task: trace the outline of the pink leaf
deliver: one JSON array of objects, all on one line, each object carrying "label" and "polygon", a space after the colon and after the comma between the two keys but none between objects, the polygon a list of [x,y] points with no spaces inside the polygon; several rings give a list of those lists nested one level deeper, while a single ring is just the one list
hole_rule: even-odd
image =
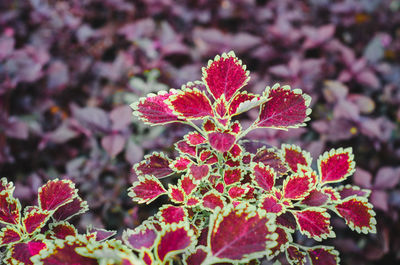
[{"label": "pink leaf", "polygon": [[221,200],[221,195],[218,194],[214,192],[207,192],[203,197],[203,206],[206,208],[213,210],[217,207],[223,208],[224,207],[224,203],[222,199]]},{"label": "pink leaf", "polygon": [[167,229],[160,235],[160,239],[156,246],[156,255],[162,262],[172,255],[177,254],[182,252],[191,245],[195,242],[194,236],[192,231],[186,226],[180,225],[182,226],[173,226],[167,227]]},{"label": "pink leaf", "polygon": [[282,144],[282,155],[285,160],[285,161],[289,166],[293,172],[297,172],[297,166],[298,164],[306,166],[310,166],[311,164],[311,158],[309,153],[304,151],[302,151],[300,147],[295,145],[288,145],[284,144],[283,146]]},{"label": "pink leaf", "polygon": [[157,237],[157,234],[155,230],[146,226],[140,225],[142,226],[139,226],[133,230],[127,229],[129,230],[124,231],[122,238],[127,245],[132,248],[139,251],[143,249],[151,249]]},{"label": "pink leaf", "polygon": [[38,240],[35,240],[24,243],[19,243],[12,245],[10,249],[8,251],[11,253],[8,253],[7,258],[3,261],[7,261],[6,264],[18,264],[31,265],[33,264],[31,260],[29,259],[33,256],[36,255],[42,250],[46,248],[46,244]]},{"label": "pink leaf", "polygon": [[309,206],[319,206],[323,205],[329,201],[329,198],[330,196],[321,191],[314,189],[315,190],[311,190],[309,194],[300,202],[303,204]]},{"label": "pink leaf", "polygon": [[270,218],[261,216],[253,206],[244,204],[240,204],[234,208],[231,204],[212,216],[210,222],[210,226],[208,238],[208,242],[213,256],[221,259],[238,260],[247,260],[251,255],[251,258],[261,257],[268,253],[269,246],[275,246],[273,228],[269,222]]},{"label": "pink leaf", "polygon": [[296,200],[301,199],[308,195],[310,191],[311,187],[311,182],[309,177],[303,173],[302,172],[298,172],[297,174],[292,175],[285,180],[283,184],[283,188],[284,196],[287,199]]},{"label": "pink leaf", "polygon": [[187,214],[186,210],[182,207],[175,206],[171,205],[166,205],[162,207],[159,210],[160,221],[165,224],[179,223],[185,221],[187,216]]},{"label": "pink leaf", "polygon": [[126,138],[123,136],[119,134],[110,134],[112,135],[107,135],[102,138],[101,143],[102,146],[107,152],[111,157],[115,157],[117,155],[124,149],[126,142]]},{"label": "pink leaf", "polygon": [[185,140],[181,140],[175,144],[179,152],[184,155],[196,156],[196,146],[194,146],[190,144],[186,141]]},{"label": "pink leaf", "polygon": [[264,196],[260,201],[260,208],[265,210],[268,213],[281,213],[283,210],[283,208],[282,204],[279,203],[277,198],[276,198],[272,195],[264,195]]},{"label": "pink leaf", "polygon": [[243,187],[233,186],[228,191],[228,195],[233,199],[237,199],[243,196],[248,190],[248,188],[247,187]]},{"label": "pink leaf", "polygon": [[208,135],[209,142],[212,147],[216,150],[223,153],[229,151],[235,142],[237,138],[233,135],[228,133],[214,132]]},{"label": "pink leaf", "polygon": [[55,210],[73,200],[77,195],[77,191],[73,182],[69,180],[61,180],[55,179],[48,182],[40,188],[38,192],[39,206],[44,210],[50,211]]},{"label": "pink leaf", "polygon": [[183,192],[181,187],[177,186],[170,185],[168,190],[169,196],[172,201],[177,203],[181,203],[184,202],[185,196],[184,192]]},{"label": "pink leaf", "polygon": [[356,230],[359,234],[361,232],[365,234],[369,232],[374,233],[376,232],[376,221],[374,217],[376,213],[372,210],[372,206],[365,197],[350,197],[338,203],[335,207],[339,215],[345,219],[346,223],[352,230]]},{"label": "pink leaf", "polygon": [[194,179],[197,180],[201,180],[207,176],[209,172],[209,166],[207,165],[196,165],[192,164],[190,168],[190,172]]},{"label": "pink leaf", "polygon": [[263,147],[256,151],[257,152],[252,161],[257,163],[260,162],[263,164],[268,166],[273,169],[276,173],[281,175],[287,172],[287,170],[288,170],[279,157],[277,153],[274,149],[268,149],[264,147]]},{"label": "pink leaf", "polygon": [[269,94],[269,100],[265,103],[261,105],[260,112],[256,125],[259,127],[268,127],[281,129],[294,128],[305,125],[305,122],[309,120],[308,115],[312,112],[308,107],[310,103],[311,99],[308,95],[302,93],[301,89],[290,90],[290,87],[286,86],[280,87],[278,83],[271,88],[267,87]]},{"label": "pink leaf", "polygon": [[187,142],[191,145],[195,146],[206,142],[206,140],[203,136],[196,132],[190,132],[184,137]]},{"label": "pink leaf", "polygon": [[329,237],[334,237],[336,234],[332,231],[332,227],[330,225],[330,215],[322,208],[318,208],[310,207],[306,209],[308,210],[296,211],[292,212],[296,219],[300,229],[300,232],[311,238],[316,239],[314,240],[320,241]]},{"label": "pink leaf", "polygon": [[261,163],[257,163],[259,164],[255,164],[253,170],[254,170],[253,179],[257,186],[265,190],[266,191],[271,191],[275,183],[276,175],[275,171],[269,166],[265,166]]},{"label": "pink leaf", "polygon": [[132,109],[134,110],[133,114],[139,117],[143,121],[147,124],[155,125],[156,124],[165,124],[180,121],[180,120],[173,112],[168,106],[165,102],[169,97],[176,94],[176,90],[171,90],[168,92],[163,91],[158,93],[158,95],[150,94],[146,97],[140,98],[138,102],[131,105]]},{"label": "pink leaf", "polygon": [[180,178],[179,183],[182,189],[185,193],[186,195],[190,195],[197,187],[198,184],[196,184],[194,179],[192,179],[190,175],[186,175]]},{"label": "pink leaf", "polygon": [[242,177],[241,170],[240,168],[231,169],[229,168],[225,170],[224,175],[224,181],[226,185],[230,185],[236,183],[240,181]]},{"label": "pink leaf", "polygon": [[334,182],[340,182],[344,180],[354,172],[355,164],[353,160],[353,156],[351,148],[344,149],[340,148],[336,150],[332,149],[319,157],[318,162],[317,161],[320,174],[320,178],[321,184],[329,183]]},{"label": "pink leaf", "polygon": [[172,96],[168,99],[168,103],[174,114],[183,119],[187,120],[198,119],[202,119],[208,116],[213,116],[213,111],[210,100],[206,96],[204,90],[203,92],[195,88],[189,89],[183,87],[177,94]]},{"label": "pink leaf", "polygon": [[61,223],[51,224],[50,226],[50,230],[53,237],[64,240],[67,236],[75,236],[77,235],[77,231],[75,227],[72,225],[66,222],[59,222]]},{"label": "pink leaf", "polygon": [[164,154],[160,153],[153,153],[153,154],[145,156],[145,160],[137,164],[136,164],[134,168],[138,175],[151,175],[156,177],[157,178],[163,178],[168,176],[172,174],[173,170],[169,167],[170,161],[168,158],[166,158]]},{"label": "pink leaf", "polygon": [[224,53],[220,56],[216,56],[213,61],[210,60],[207,67],[202,69],[203,73],[203,80],[207,87],[209,91],[215,99],[219,99],[223,94],[227,102],[230,100],[242,87],[246,85],[249,79],[249,72],[245,70],[246,66],[242,66],[242,62],[236,57],[233,51],[227,53],[229,54]]},{"label": "pink leaf", "polygon": [[134,200],[132,201],[137,201],[139,203],[146,203],[148,204],[160,196],[167,193],[167,192],[164,188],[159,180],[154,177],[150,176],[141,177],[140,175],[139,180],[139,181],[138,181],[134,183],[133,184],[129,189],[129,193],[128,195]]}]

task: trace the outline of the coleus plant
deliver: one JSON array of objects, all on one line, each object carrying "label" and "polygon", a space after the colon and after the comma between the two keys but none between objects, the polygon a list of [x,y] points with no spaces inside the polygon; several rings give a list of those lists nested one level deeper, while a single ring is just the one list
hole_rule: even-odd
[{"label": "coleus plant", "polygon": [[[162,206],[158,212],[133,230],[129,229],[123,232],[122,241],[110,238],[115,232],[90,227],[85,234],[79,234],[67,220],[71,217],[87,210],[87,205],[78,195],[73,183],[69,180],[52,180],[39,189],[38,206],[27,206],[22,215],[20,202],[13,197],[13,185],[2,178],[0,194],[0,222],[4,224],[0,236],[0,246],[6,247],[3,261],[7,264],[144,264],[148,265],[181,263],[190,265],[223,263],[234,264],[258,264],[261,259],[277,260],[285,255],[289,264],[339,264],[339,253],[333,247],[318,245],[312,247],[299,245],[295,240],[299,233],[316,241],[336,237],[330,224],[330,213],[334,213],[343,218],[351,229],[363,233],[375,232],[375,214],[367,198],[371,192],[352,185],[337,186],[356,170],[351,148],[333,150],[324,153],[317,159],[317,168],[313,169],[311,155],[297,146],[285,144],[280,147],[262,147],[253,151],[243,138],[251,131],[258,128],[288,129],[303,126],[308,119],[310,98],[300,90],[277,84],[272,87],[267,87],[262,95],[251,94],[241,90],[249,81],[249,73],[232,51],[215,57],[203,70],[203,80],[185,84],[182,89],[148,95],[132,105],[135,114],[146,123],[152,125],[161,125],[174,122],[190,125],[195,129],[174,145],[180,155],[172,159],[161,153],[153,153],[134,166],[139,179],[129,189],[129,195],[135,202],[148,204],[163,195],[168,196],[170,203]],[[234,117],[253,108],[259,108],[258,118],[245,130]]]}]

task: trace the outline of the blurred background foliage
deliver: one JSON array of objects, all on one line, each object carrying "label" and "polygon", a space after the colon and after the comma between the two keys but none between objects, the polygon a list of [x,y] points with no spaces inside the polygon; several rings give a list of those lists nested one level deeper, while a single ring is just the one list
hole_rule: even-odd
[{"label": "blurred background foliage", "polygon": [[[135,226],[146,216],[155,211],[157,205],[139,209],[127,197],[126,188],[137,178],[130,168],[146,154],[155,150],[164,151],[173,156],[172,144],[189,130],[185,126],[148,127],[132,117],[129,104],[146,94],[174,88],[201,78],[201,67],[217,54],[233,49],[251,72],[251,80],[246,89],[259,93],[267,86],[278,82],[300,88],[312,96],[312,118],[307,127],[287,131],[265,130],[254,131],[249,138],[277,146],[284,142],[297,144],[311,152],[314,158],[332,147],[353,147],[358,172],[347,181],[372,190],[371,200],[377,212],[378,234],[365,236],[350,232],[343,223],[335,219],[337,239],[325,243],[334,245],[341,251],[342,264],[399,264],[400,257],[400,0],[344,0],[340,1],[318,0],[299,1],[295,0],[176,0],[9,0],[0,2],[0,174],[15,182],[16,196],[26,203],[33,203],[38,188],[49,179],[66,176],[77,183],[83,197],[88,201],[91,211],[75,221],[82,229],[89,223],[110,229]],[[255,110],[239,117],[244,125],[253,120],[257,114]]]}]

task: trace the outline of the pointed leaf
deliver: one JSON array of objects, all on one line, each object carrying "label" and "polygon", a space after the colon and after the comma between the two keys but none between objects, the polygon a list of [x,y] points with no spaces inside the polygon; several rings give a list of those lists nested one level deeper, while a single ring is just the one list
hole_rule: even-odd
[{"label": "pointed leaf", "polygon": [[336,182],[340,182],[344,180],[349,176],[355,171],[355,163],[353,160],[354,157],[352,153],[352,149],[350,148],[342,149],[344,148],[340,148],[336,150],[332,148],[329,152],[325,152],[322,156],[319,157],[318,162],[318,166],[320,174],[320,180],[321,184]]},{"label": "pointed leaf", "polygon": [[128,195],[135,201],[139,203],[144,203],[148,204],[160,196],[167,193],[160,181],[156,178],[152,176],[146,176],[144,177],[139,177],[139,181],[134,182],[132,186],[129,188],[129,192]]},{"label": "pointed leaf", "polygon": [[372,210],[372,206],[365,197],[356,197],[352,196],[354,197],[349,197],[341,202],[335,206],[335,208],[340,216],[341,216],[345,219],[346,223],[352,230],[356,230],[359,233],[363,233],[367,234],[368,232],[375,233],[376,231],[376,221],[374,217],[376,213]]},{"label": "pointed leaf", "polygon": [[308,176],[301,172],[299,172],[293,175],[292,175],[285,180],[283,184],[283,188],[284,198],[294,200],[302,199],[303,198],[309,194],[311,188],[311,184],[310,179]]},{"label": "pointed leaf", "polygon": [[180,186],[175,186],[170,184],[169,186],[168,193],[169,196],[172,201],[176,203],[180,203],[184,202],[185,196],[184,192]]},{"label": "pointed leaf", "polygon": [[247,91],[243,91],[235,96],[229,106],[229,115],[231,116],[238,115],[246,111],[263,103],[265,101],[258,95],[256,95],[247,93]]},{"label": "pointed leaf", "polygon": [[329,196],[331,201],[336,201],[340,200],[340,196],[338,192],[336,190],[331,187],[327,186],[326,186],[322,188],[322,192],[323,192]]},{"label": "pointed leaf", "polygon": [[273,233],[275,228],[272,223],[275,220],[266,216],[262,216],[255,207],[243,203],[235,207],[230,205],[211,216],[209,233],[208,238],[208,247],[209,245],[213,256],[221,259],[238,260],[244,261],[270,254],[270,247],[275,246],[276,242],[277,234]]},{"label": "pointed leaf", "polygon": [[345,186],[340,186],[336,188],[336,192],[337,190],[342,200],[348,197],[355,195],[361,197],[365,197],[367,198],[371,193],[371,191],[366,189],[361,189],[360,187],[348,184]]},{"label": "pointed leaf", "polygon": [[0,223],[7,224],[18,224],[20,220],[20,216],[21,206],[19,200],[16,199],[12,197],[11,193],[7,192],[3,192],[1,193],[0,194]]},{"label": "pointed leaf", "polygon": [[188,207],[194,207],[200,204],[201,202],[201,200],[195,197],[187,197],[186,202],[185,200],[185,205]]},{"label": "pointed leaf", "polygon": [[208,165],[191,165],[190,170],[191,175],[192,175],[195,180],[201,180],[207,176],[210,170]]},{"label": "pointed leaf", "polygon": [[156,254],[159,260],[163,262],[171,256],[182,252],[196,242],[196,240],[193,234],[193,231],[188,228],[190,227],[183,225],[179,225],[177,226],[167,226],[165,230],[162,232],[156,245]]},{"label": "pointed leaf", "polygon": [[224,181],[226,185],[230,185],[239,182],[242,178],[242,170],[239,168],[235,168],[233,169],[229,168],[224,171]]},{"label": "pointed leaf", "polygon": [[190,175],[186,175],[182,177],[178,181],[180,186],[185,193],[186,195],[190,195],[197,187],[197,185],[198,185],[194,179],[192,179]]},{"label": "pointed leaf", "polygon": [[195,157],[196,155],[196,146],[190,145],[187,141],[183,140],[181,140],[175,144],[177,150],[183,155],[189,155]]},{"label": "pointed leaf", "polygon": [[268,149],[264,147],[259,149],[258,148],[257,152],[252,161],[256,163],[257,163],[261,162],[262,164],[267,165],[273,169],[277,174],[281,175],[287,172],[288,169],[285,166],[275,150],[271,148],[269,149]]},{"label": "pointed leaf", "polygon": [[282,204],[277,201],[279,200],[272,195],[264,195],[260,201],[260,203],[259,207],[264,210],[268,213],[274,213],[278,214],[282,212],[283,210],[284,209]]},{"label": "pointed leaf", "polygon": [[49,218],[50,218],[51,214],[49,211],[40,209],[41,208],[35,208],[30,211],[25,213],[25,214],[22,220],[22,223],[27,234],[31,235],[32,234],[37,231],[45,225]]},{"label": "pointed leaf", "polygon": [[223,208],[225,204],[221,197],[221,195],[214,192],[210,191],[203,196],[203,205],[205,208],[213,210],[217,208],[217,207],[222,208]]},{"label": "pointed leaf", "polygon": [[286,250],[286,257],[290,264],[293,265],[302,265],[306,264],[306,253],[302,251],[296,246],[290,245]]},{"label": "pointed leaf", "polygon": [[46,184],[39,188],[38,194],[39,206],[41,209],[50,211],[55,210],[69,202],[71,202],[77,195],[77,190],[75,189],[75,185],[72,181],[68,180],[60,180],[56,179],[47,182]]},{"label": "pointed leaf", "polygon": [[203,82],[206,84],[209,91],[215,99],[219,99],[223,94],[228,103],[234,95],[244,86],[246,85],[249,79],[249,72],[247,71],[245,66],[242,66],[242,62],[236,57],[233,51],[227,53],[229,54],[224,53],[220,56],[216,56],[213,61],[209,60],[207,68],[202,68],[203,76]]},{"label": "pointed leaf", "polygon": [[312,265],[335,265],[339,264],[340,260],[338,251],[336,251],[333,247],[321,246],[317,246],[307,250],[307,252],[310,258],[311,262]]},{"label": "pointed leaf", "polygon": [[146,97],[140,98],[138,102],[131,104],[131,108],[135,111],[132,113],[140,118],[144,123],[152,125],[156,125],[165,124],[173,122],[181,121],[166,104],[166,100],[171,96],[177,94],[176,90],[171,89],[169,92],[163,91],[159,92],[158,95],[152,94],[148,94]]},{"label": "pointed leaf", "polygon": [[187,211],[182,207],[170,205],[165,205],[159,209],[160,222],[164,223],[165,224],[179,223],[185,221],[187,217]]},{"label": "pointed leaf", "polygon": [[220,119],[224,118],[228,111],[228,101],[227,103],[224,97],[221,97],[215,101],[213,105],[213,110],[214,108],[216,115],[217,113],[217,117],[222,118]]},{"label": "pointed leaf", "polygon": [[315,189],[313,190],[311,190],[309,194],[300,202],[303,204],[309,206],[320,206],[326,204],[329,200],[330,196],[327,194],[319,190]]},{"label": "pointed leaf", "polygon": [[162,153],[158,153],[154,152],[154,153],[144,156],[145,160],[141,161],[140,163],[136,164],[134,168],[138,175],[151,175],[156,177],[157,178],[163,178],[168,176],[174,173],[172,169],[170,167],[170,160]]},{"label": "pointed leaf", "polygon": [[227,133],[215,132],[213,132],[208,135],[208,139],[211,146],[216,150],[223,153],[229,151],[235,142],[236,141],[236,137],[234,135]]},{"label": "pointed leaf", "polygon": [[309,120],[308,115],[312,112],[308,107],[310,103],[311,99],[307,94],[303,94],[300,89],[291,90],[289,86],[280,87],[280,85],[276,84],[271,88],[267,87],[267,91],[269,94],[269,100],[261,105],[259,116],[255,124],[259,127],[265,127],[281,129],[294,128],[301,126],[305,126],[305,122]]},{"label": "pointed leaf", "polygon": [[6,226],[8,227],[3,227],[0,233],[0,247],[2,246],[6,246],[12,243],[17,242],[22,239],[21,234],[22,233],[15,228],[11,226]]},{"label": "pointed leaf", "polygon": [[200,91],[200,90],[196,88],[190,89],[183,87],[177,94],[173,95],[168,99],[167,103],[172,110],[174,114],[181,118],[185,120],[202,119],[208,116],[213,116],[213,111],[210,100],[209,100],[204,91]]},{"label": "pointed leaf", "polygon": [[3,260],[8,264],[19,264],[30,265],[35,264],[29,259],[33,256],[37,254],[42,250],[46,248],[46,244],[38,240],[34,240],[24,243],[19,243],[12,245],[9,249],[6,258]]},{"label": "pointed leaf", "polygon": [[81,214],[89,210],[87,202],[82,200],[80,197],[75,197],[72,201],[60,207],[53,213],[52,218],[57,221],[68,220],[74,216],[77,215]]},{"label": "pointed leaf", "polygon": [[172,161],[169,167],[175,171],[179,171],[178,172],[186,170],[188,167],[192,162],[189,158],[185,157],[179,157]]},{"label": "pointed leaf", "polygon": [[145,225],[142,225],[137,227],[133,230],[129,229],[124,231],[123,234],[122,238],[126,245],[127,245],[135,250],[139,251],[149,249],[152,247],[157,237],[157,234],[155,230]]},{"label": "pointed leaf", "polygon": [[67,236],[76,236],[78,233],[75,227],[67,222],[63,221],[62,222],[54,223],[50,224],[50,232],[53,237],[56,238],[64,240]]},{"label": "pointed leaf", "polygon": [[271,191],[274,186],[276,177],[276,173],[275,172],[270,166],[266,166],[261,163],[257,163],[259,164],[254,164],[253,170],[254,174],[252,177],[256,185],[266,191]]},{"label": "pointed leaf", "polygon": [[245,194],[248,190],[248,187],[243,186],[237,187],[239,186],[232,186],[228,191],[228,195],[233,199],[237,199],[245,195]]},{"label": "pointed leaf", "polygon": [[292,212],[296,219],[300,229],[300,232],[305,235],[318,241],[320,241],[329,237],[334,237],[335,233],[332,231],[332,227],[330,225],[330,215],[322,208],[310,207],[305,210],[299,211],[292,211]]},{"label": "pointed leaf", "polygon": [[282,156],[287,164],[288,164],[290,168],[293,172],[297,172],[297,166],[298,164],[306,166],[310,166],[312,161],[309,153],[305,151],[301,150],[302,149],[298,146],[294,145],[289,145],[286,144],[282,145]]},{"label": "pointed leaf", "polygon": [[189,144],[194,146],[205,143],[206,141],[206,139],[200,134],[196,132],[190,132],[184,136],[184,138]]}]

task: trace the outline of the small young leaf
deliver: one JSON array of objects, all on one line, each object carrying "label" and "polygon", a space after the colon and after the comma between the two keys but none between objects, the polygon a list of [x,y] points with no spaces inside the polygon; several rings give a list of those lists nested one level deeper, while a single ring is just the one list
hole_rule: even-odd
[{"label": "small young leaf", "polygon": [[4,260],[6,264],[16,264],[33,265],[32,260],[31,262],[30,258],[38,254],[39,252],[47,247],[46,244],[38,240],[33,240],[31,241],[22,243],[18,243],[14,244],[9,248],[5,259]]},{"label": "small young leaf", "polygon": [[159,209],[160,222],[164,223],[165,224],[179,223],[185,221],[187,216],[187,211],[184,209],[186,208],[170,205],[165,205]]},{"label": "small young leaf", "polygon": [[170,161],[163,153],[158,153],[154,152],[154,153],[144,156],[145,160],[141,161],[140,163],[136,164],[134,168],[138,175],[150,175],[154,176],[159,179],[162,178],[166,177],[174,173],[172,169],[169,167]]},{"label": "small young leaf", "polygon": [[355,168],[355,163],[353,159],[352,149],[350,148],[343,149],[343,148],[336,149],[338,150],[332,149],[319,157],[318,162],[318,167],[320,174],[320,180],[321,184],[336,182],[340,182],[344,180],[354,172]]},{"label": "small young leaf", "polygon": [[292,175],[285,180],[283,184],[283,189],[284,197],[287,199],[296,200],[301,199],[308,195],[310,191],[311,185],[310,178],[301,172],[295,173],[297,174]]},{"label": "small young leaf", "polygon": [[221,197],[221,195],[216,193],[217,192],[210,191],[203,196],[203,205],[205,208],[213,210],[218,207],[223,208],[225,204]]},{"label": "small young leaf", "polygon": [[129,189],[129,191],[128,195],[135,201],[139,203],[144,203],[148,204],[160,196],[167,193],[167,192],[162,185],[160,181],[156,178],[152,176],[147,176],[143,177],[139,177],[139,181],[136,181]]},{"label": "small young leaf", "polygon": [[12,197],[11,193],[7,192],[3,192],[1,193],[0,194],[0,223],[6,224],[18,224],[20,220],[20,216],[21,206],[19,200],[16,199]]},{"label": "small young leaf", "polygon": [[235,136],[229,133],[215,132],[213,132],[208,135],[208,139],[211,146],[216,150],[223,153],[229,151],[232,147],[236,140]]},{"label": "small young leaf", "polygon": [[290,168],[293,172],[297,172],[297,166],[298,164],[306,166],[310,166],[311,164],[311,158],[309,153],[300,149],[300,147],[295,145],[291,145],[283,144],[281,148],[282,150],[282,156],[287,164],[288,164]]},{"label": "small young leaf", "polygon": [[272,195],[268,194],[266,195],[265,195],[260,199],[260,203],[259,207],[262,209],[263,209],[268,213],[274,213],[278,214],[282,212],[283,210],[284,209],[282,204],[277,201],[279,200]]},{"label": "small young leaf", "polygon": [[235,168],[233,169],[229,168],[224,171],[224,178],[223,178],[226,185],[230,185],[239,182],[242,178],[242,170],[239,168]]},{"label": "small young leaf", "polygon": [[32,234],[37,231],[44,226],[50,217],[51,216],[51,212],[36,207],[34,208],[28,212],[26,212],[22,220],[22,223],[27,234]]},{"label": "small young leaf", "polygon": [[353,186],[353,185],[348,184],[345,186],[340,186],[335,189],[339,194],[341,199],[343,200],[348,197],[355,195],[361,197],[366,197],[366,198],[370,195],[371,191],[370,190],[362,189],[357,186]]}]

